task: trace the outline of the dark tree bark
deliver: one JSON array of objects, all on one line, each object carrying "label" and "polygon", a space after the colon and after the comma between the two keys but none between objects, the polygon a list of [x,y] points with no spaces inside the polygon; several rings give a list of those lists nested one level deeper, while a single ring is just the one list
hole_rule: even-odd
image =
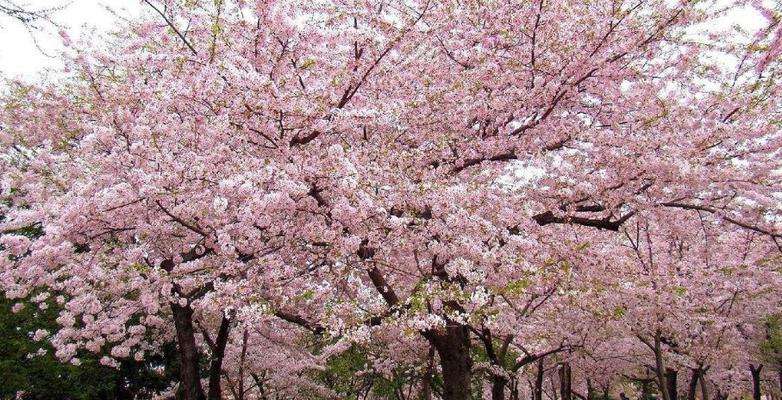
[{"label": "dark tree bark", "polygon": [[572,389],[571,382],[572,384],[571,368],[569,363],[563,363],[559,369],[560,383],[560,391],[562,400],[572,400]]},{"label": "dark tree bark", "polygon": [[198,350],[195,341],[195,333],[193,325],[193,310],[189,305],[181,306],[177,303],[170,303],[175,325],[180,363],[180,385],[177,394],[177,398],[183,400],[201,400],[205,399],[204,392],[200,382]]},{"label": "dark tree bark", "polygon": [[761,384],[760,375],[763,368],[762,364],[756,367],[750,363],[750,370],[752,378],[753,388],[753,400],[761,400]]},{"label": "dark tree bark", "polygon": [[666,389],[669,395],[669,400],[677,400],[678,398],[677,388],[678,382],[678,372],[675,370],[667,367],[665,371]]},{"label": "dark tree bark", "polygon": [[652,342],[639,335],[639,339],[653,351],[655,358],[655,365],[653,371],[654,371],[659,391],[663,400],[675,400],[670,398],[670,394],[668,380],[666,374],[668,370],[665,366],[665,362],[661,346],[661,334],[658,330],[654,336],[654,341]]},{"label": "dark tree bark", "polygon": [[505,388],[508,382],[507,379],[501,376],[494,375],[492,378],[492,400],[505,400]]},{"label": "dark tree bark", "polygon": [[533,400],[542,400],[543,398],[544,369],[544,359],[540,358],[537,363],[537,367],[535,383],[533,394]]},{"label": "dark tree bark", "polygon": [[445,332],[428,331],[423,334],[435,348],[439,356],[443,375],[443,400],[469,400],[471,395],[472,361],[470,355],[469,331],[466,326],[456,324],[446,327]]},{"label": "dark tree bark", "polygon": [[696,400],[696,393],[698,388],[698,384],[701,372],[700,367],[695,369],[691,369],[691,377],[689,382],[687,396],[687,400]]},{"label": "dark tree bark", "polygon": [[238,395],[236,396],[236,400],[244,400],[244,396],[245,392],[244,387],[244,369],[246,357],[247,346],[249,337],[249,333],[246,328],[243,333],[242,345],[242,349],[240,357],[239,373],[238,388]]},{"label": "dark tree bark", "polygon": [[513,400],[519,400],[519,380],[515,378],[511,381],[511,395],[510,399]]},{"label": "dark tree bark", "polygon": [[518,398],[518,381],[515,376],[516,372],[521,368],[527,365],[538,361],[551,354],[561,351],[563,347],[556,348],[548,351],[536,354],[528,354],[524,357],[515,361],[515,363],[509,368],[506,358],[509,347],[513,339],[513,335],[508,335],[504,337],[502,344],[497,350],[492,339],[491,333],[488,329],[484,329],[482,334],[477,335],[483,343],[486,350],[487,356],[494,366],[504,371],[508,371],[509,376],[496,374],[491,375],[492,387],[492,400],[505,400],[505,392],[506,388],[510,390],[511,399]]},{"label": "dark tree bark", "polygon": [[221,383],[222,365],[230,330],[230,318],[223,316],[216,340],[215,340],[213,352],[210,363],[208,400],[221,400]]}]

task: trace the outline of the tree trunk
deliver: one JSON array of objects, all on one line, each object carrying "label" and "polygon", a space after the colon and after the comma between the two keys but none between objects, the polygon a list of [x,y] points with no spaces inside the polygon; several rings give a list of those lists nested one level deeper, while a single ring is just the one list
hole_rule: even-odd
[{"label": "tree trunk", "polygon": [[678,396],[677,392],[677,388],[678,372],[675,370],[670,368],[666,368],[665,373],[666,382],[667,390],[669,394],[669,400],[677,400]]},{"label": "tree trunk", "polygon": [[492,378],[492,400],[505,400],[505,388],[508,382],[506,378],[501,376],[494,375]]},{"label": "tree trunk", "polygon": [[538,360],[538,364],[534,389],[533,396],[533,400],[542,400],[544,377],[544,360],[545,359],[541,358]]},{"label": "tree trunk", "polygon": [[249,332],[246,328],[243,333],[242,345],[242,349],[240,359],[239,372],[238,391],[238,395],[236,400],[244,400],[244,396],[245,392],[244,387],[244,369],[246,357],[247,345],[249,336]]},{"label": "tree trunk", "polygon": [[171,308],[174,320],[177,339],[180,367],[180,381],[177,393],[177,398],[181,400],[203,400],[205,397],[200,381],[198,351],[195,341],[195,335],[192,318],[193,312],[189,305],[181,306],[176,303],[171,303]]},{"label": "tree trunk", "polygon": [[572,389],[571,384],[572,380],[571,373],[571,369],[569,363],[563,363],[559,370],[560,382],[560,391],[562,400],[572,400]]},{"label": "tree trunk", "polygon": [[519,381],[517,378],[513,378],[511,382],[511,400],[519,400]]},{"label": "tree trunk", "polygon": [[700,373],[700,377],[701,393],[702,400],[709,400],[707,383],[706,381],[705,374],[706,372],[703,368]]},{"label": "tree trunk", "polygon": [[663,400],[674,400],[670,398],[670,392],[668,388],[667,378],[666,374],[667,370],[662,353],[660,337],[660,333],[658,331],[655,335],[653,348],[655,357],[655,373],[658,386],[660,392]]},{"label": "tree trunk", "polygon": [[224,315],[221,322],[210,363],[208,399],[211,400],[221,400],[221,383],[222,365],[230,330],[230,319]]},{"label": "tree trunk", "polygon": [[763,368],[762,364],[756,367],[750,363],[750,371],[752,376],[753,388],[753,400],[761,400],[761,386],[760,375]]},{"label": "tree trunk", "polygon": [[471,396],[471,375],[472,361],[470,355],[469,331],[464,325],[453,325],[447,327],[444,333],[430,331],[423,334],[435,348],[440,358],[443,377],[443,400],[469,400]]},{"label": "tree trunk", "polygon": [[688,388],[687,396],[687,400],[696,400],[696,394],[698,387],[698,383],[701,372],[700,368],[691,370],[691,376]]}]

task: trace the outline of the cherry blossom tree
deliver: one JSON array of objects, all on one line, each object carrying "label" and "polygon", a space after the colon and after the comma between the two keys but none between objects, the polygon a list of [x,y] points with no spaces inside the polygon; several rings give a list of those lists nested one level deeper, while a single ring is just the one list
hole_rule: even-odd
[{"label": "cherry blossom tree", "polygon": [[[776,39],[713,29],[713,21],[736,7],[752,7],[752,2],[736,2],[726,7],[708,2],[542,1],[526,2],[423,0],[395,1],[168,1],[149,4],[149,15],[128,25],[103,44],[72,42],[68,63],[73,78],[36,85],[12,84],[0,114],[4,206],[2,286],[10,298],[46,287],[65,304],[54,339],[60,359],[72,361],[77,349],[109,350],[108,365],[127,357],[140,358],[175,340],[181,363],[180,398],[221,398],[224,379],[239,396],[254,377],[245,368],[269,369],[269,360],[284,360],[285,345],[259,336],[312,334],[337,341],[320,356],[299,348],[284,372],[312,369],[354,343],[404,343],[437,357],[444,399],[469,399],[476,379],[489,378],[492,398],[503,399],[521,373],[554,357],[561,359],[567,396],[572,367],[587,363],[572,354],[592,342],[582,333],[607,317],[592,318],[606,298],[608,315],[628,314],[622,333],[653,352],[658,385],[670,352],[687,352],[679,366],[695,367],[726,346],[712,342],[724,332],[701,326],[754,322],[776,306],[773,294],[782,236],[779,219],[780,159],[778,60],[756,46]],[[735,295],[762,298],[725,311],[725,294],[745,278],[751,285]],[[38,225],[45,234],[31,243],[13,230]],[[198,361],[206,356],[209,367],[203,383]],[[725,268],[742,271],[736,278],[724,273]]]}]

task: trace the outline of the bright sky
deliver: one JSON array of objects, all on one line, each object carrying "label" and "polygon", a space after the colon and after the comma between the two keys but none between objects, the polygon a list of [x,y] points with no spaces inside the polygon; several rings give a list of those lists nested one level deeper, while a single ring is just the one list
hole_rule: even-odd
[{"label": "bright sky", "polygon": [[[54,15],[54,20],[63,26],[73,40],[78,39],[81,34],[91,27],[104,32],[117,26],[118,20],[107,8],[113,9],[118,14],[129,17],[138,16],[146,7],[141,0],[17,0],[18,4],[35,9],[45,8],[57,5],[67,5],[63,10]],[[27,80],[35,79],[46,67],[55,67],[59,64],[56,59],[45,55],[36,47],[32,36],[16,21],[0,15],[0,72],[9,77],[21,77]],[[736,24],[746,29],[753,30],[765,25],[766,21],[755,11],[746,10],[734,13],[720,21],[721,29]],[[63,48],[61,39],[54,28],[43,32],[36,32],[35,36],[42,48],[49,54],[56,55],[57,51]],[[725,0],[729,3],[734,0]]]},{"label": "bright sky", "polygon": [[[53,19],[63,27],[75,41],[87,29],[94,27],[101,31],[108,31],[117,24],[117,18],[106,8],[110,8],[119,14],[133,17],[141,13],[143,6],[141,0],[19,0],[17,4],[33,9],[37,9],[66,4],[65,8],[55,14]],[[4,16],[0,21],[0,71],[10,77],[16,77],[20,76],[27,79],[33,79],[37,76],[47,67],[53,67],[58,65],[56,59],[48,57],[38,50],[31,36],[20,23]],[[56,30],[50,29],[46,31],[35,32],[35,37],[43,49],[51,55],[56,55],[57,51],[62,48],[62,42]]]}]

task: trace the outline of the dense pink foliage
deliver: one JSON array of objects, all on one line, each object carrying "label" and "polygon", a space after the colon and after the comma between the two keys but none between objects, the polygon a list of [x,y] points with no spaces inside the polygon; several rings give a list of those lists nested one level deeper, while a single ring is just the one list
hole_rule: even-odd
[{"label": "dense pink foliage", "polygon": [[[0,114],[5,231],[39,223],[46,234],[36,240],[4,234],[0,282],[8,297],[23,297],[43,287],[66,303],[52,340],[62,360],[71,360],[79,349],[108,350],[107,365],[128,357],[142,358],[177,337],[171,307],[192,309],[198,347],[207,350],[223,319],[231,325],[224,367],[235,386],[247,369],[270,370],[278,390],[329,392],[298,373],[318,367],[351,344],[383,343],[386,349],[371,368],[389,371],[397,365],[425,365],[430,344],[441,358],[480,346],[490,361],[466,362],[466,367],[507,383],[529,373],[540,355],[553,355],[596,383],[647,372],[658,348],[666,364],[685,370],[706,367],[720,391],[742,391],[729,376],[752,360],[765,318],[778,311],[780,283],[780,136],[779,32],[758,37],[708,29],[712,20],[724,12],[702,2],[532,1],[245,1],[169,1],[163,17],[154,13],[131,23],[105,46],[73,41],[67,55],[72,78],[40,85],[14,84]],[[334,337],[335,345],[315,354],[296,344],[312,333]],[[519,358],[506,363],[506,348]],[[760,43],[772,43],[767,53],[758,50]],[[241,355],[245,330],[250,344]]]}]

